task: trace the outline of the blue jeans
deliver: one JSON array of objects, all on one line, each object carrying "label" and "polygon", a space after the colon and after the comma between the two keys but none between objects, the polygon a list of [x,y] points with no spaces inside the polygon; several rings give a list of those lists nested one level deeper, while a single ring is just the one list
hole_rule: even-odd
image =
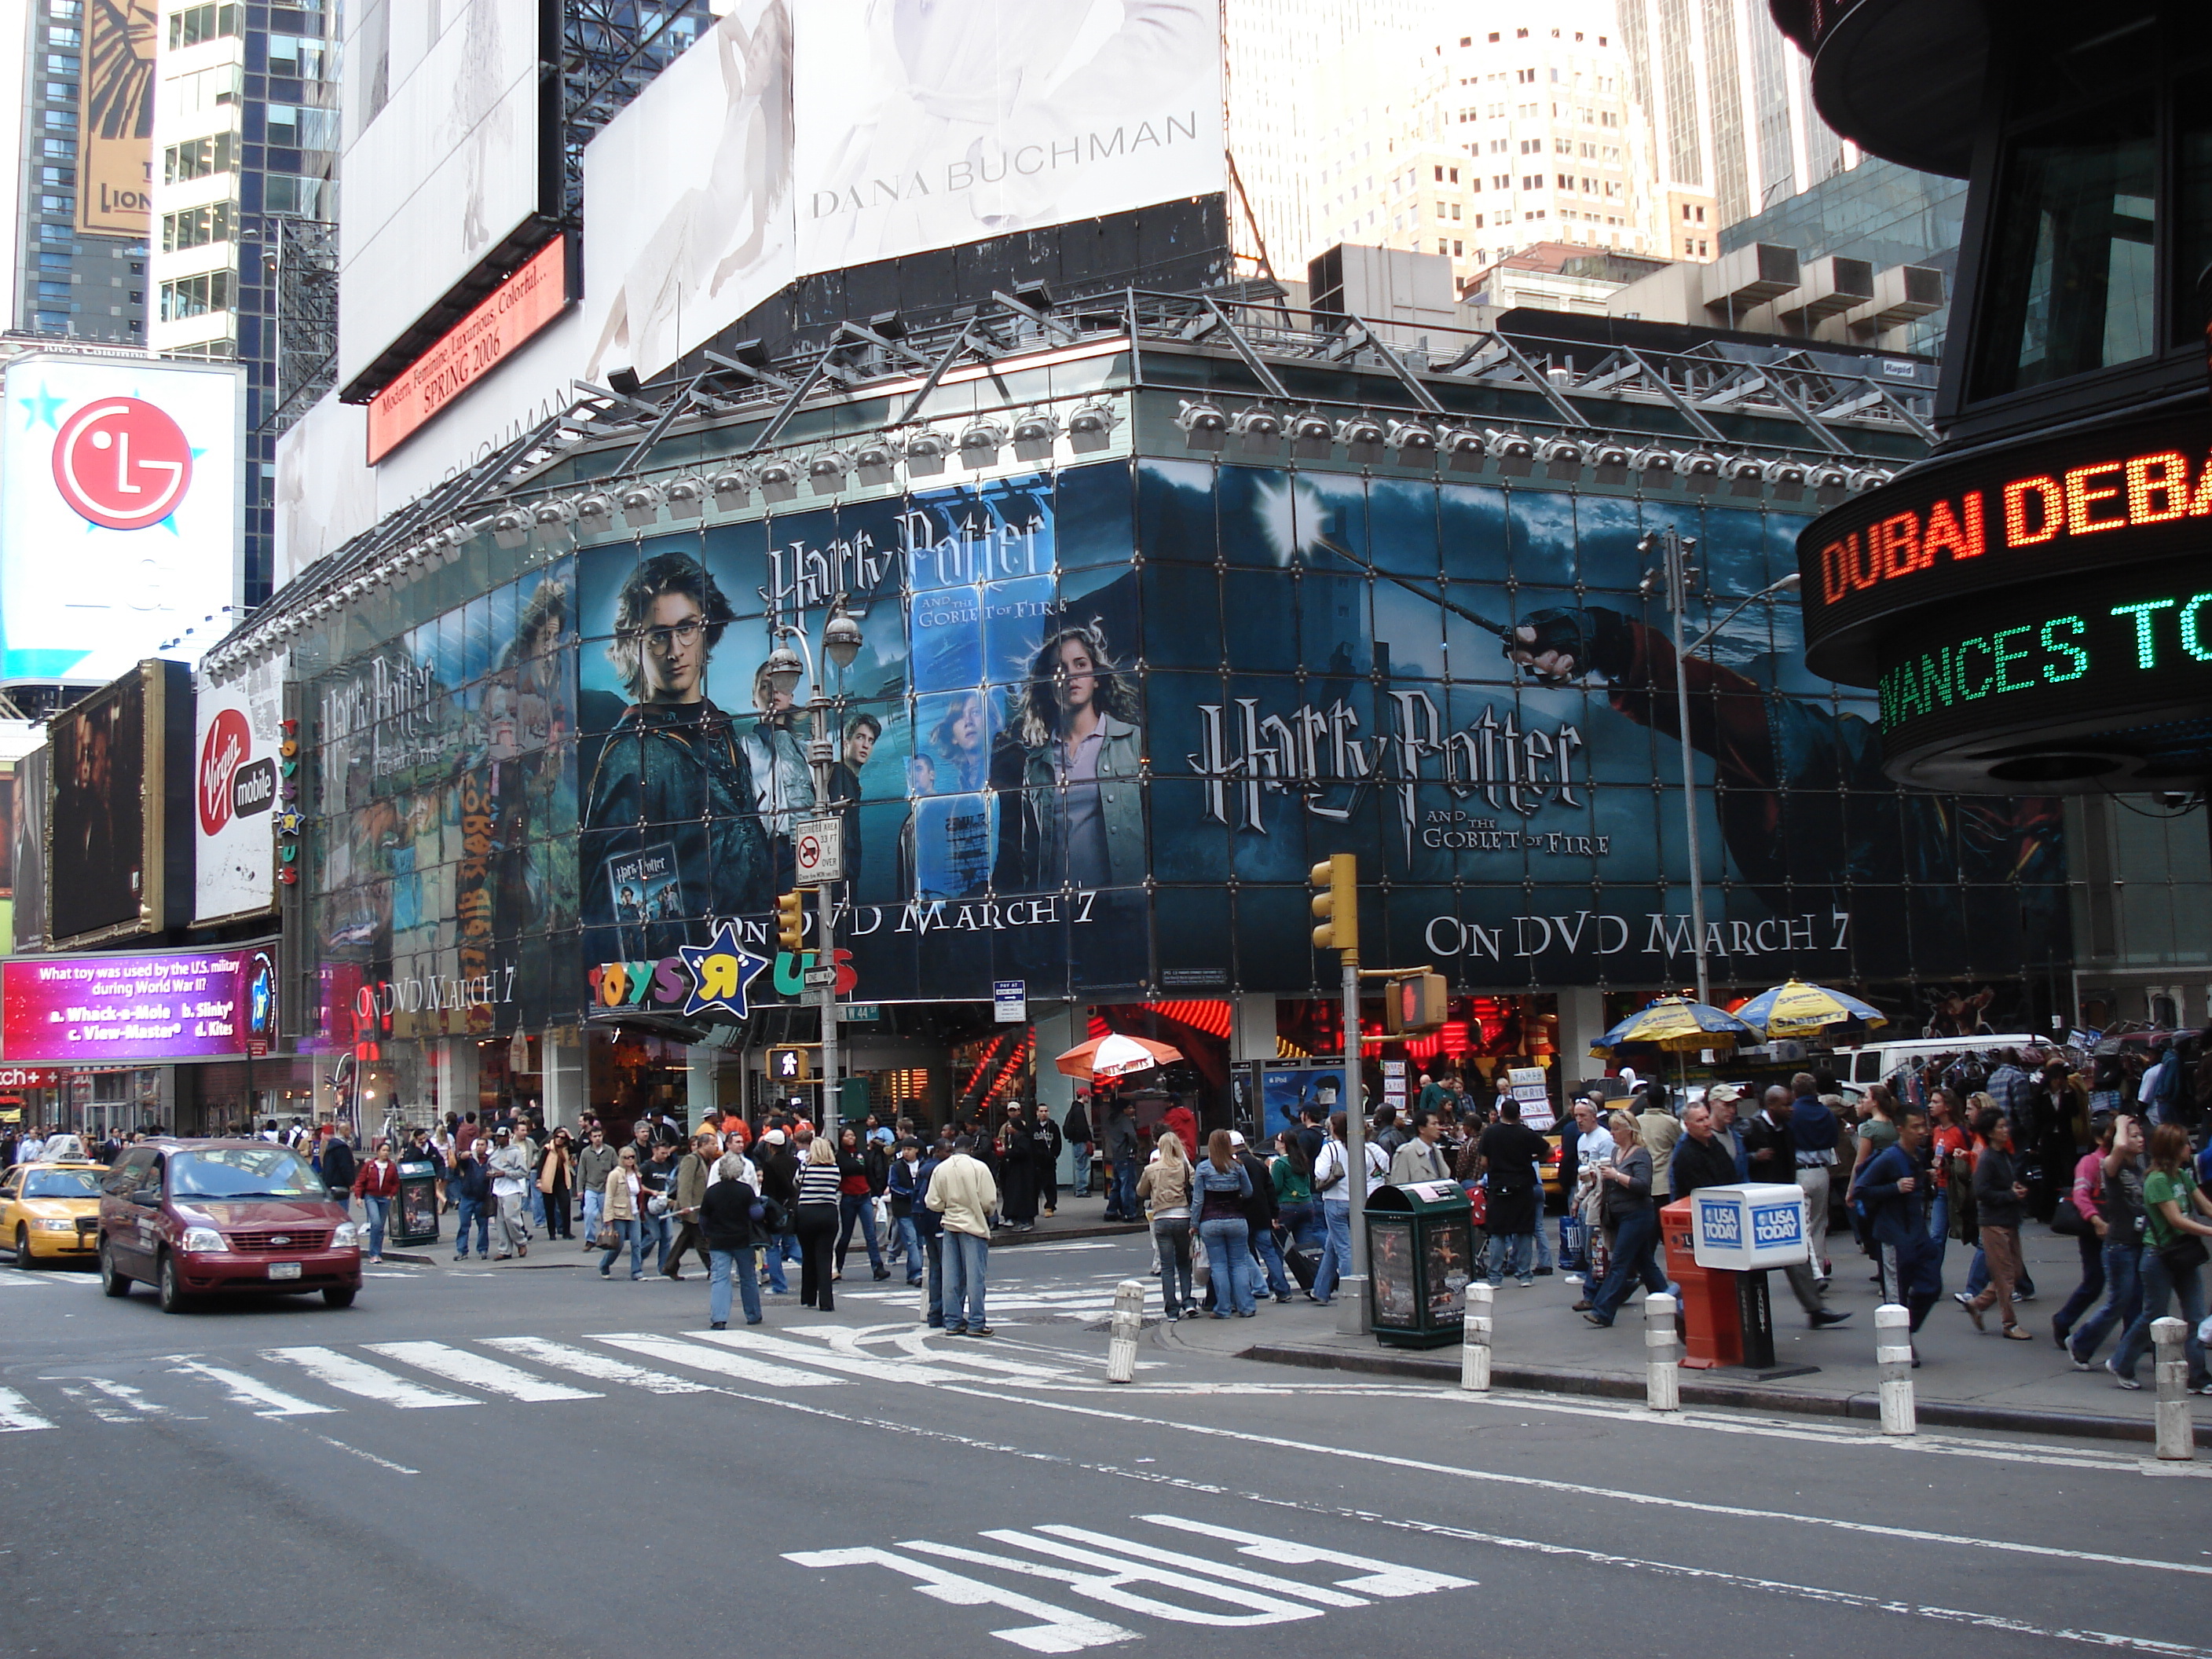
[{"label": "blue jeans", "polygon": [[1139,1158],[1133,1151],[1115,1158],[1106,1209],[1108,1215],[1131,1221],[1139,1218],[1141,1214],[1136,1195]]},{"label": "blue jeans", "polygon": [[1948,1244],[1950,1218],[1948,1189],[1938,1188],[1931,1201],[1929,1218],[1929,1236],[1935,1245],[1936,1280],[1940,1291],[1942,1267]]},{"label": "blue jeans", "polygon": [[1240,1315],[1255,1311],[1249,1225],[1240,1217],[1200,1221],[1199,1235],[1206,1249],[1216,1303],[1215,1316],[1226,1317],[1229,1310]]},{"label": "blue jeans", "polygon": [[941,1231],[931,1231],[919,1239],[927,1260],[927,1327],[941,1329],[945,1324],[943,1235]]},{"label": "blue jeans", "polygon": [[600,1215],[604,1206],[604,1190],[586,1189],[583,1195],[583,1236],[587,1243],[597,1236]]},{"label": "blue jeans", "polygon": [[795,1233],[775,1235],[769,1243],[763,1255],[771,1292],[781,1295],[788,1293],[788,1285],[784,1268],[785,1262],[799,1260],[800,1255]]},{"label": "blue jeans", "polygon": [[671,1214],[656,1218],[647,1214],[640,1218],[638,1224],[641,1249],[653,1255],[655,1269],[666,1269],[673,1233],[673,1218]]},{"label": "blue jeans", "polygon": [[529,1184],[526,1194],[530,1213],[534,1225],[543,1229],[547,1220],[545,1194],[536,1186],[534,1177]]},{"label": "blue jeans", "polygon": [[1170,1319],[1179,1318],[1182,1310],[1194,1304],[1190,1224],[1187,1216],[1153,1219],[1152,1231],[1158,1261],[1164,1313]]},{"label": "blue jeans", "polygon": [[757,1276],[754,1267],[754,1249],[748,1247],[734,1251],[714,1249],[709,1250],[710,1321],[716,1325],[726,1324],[731,1310],[732,1278],[736,1279],[747,1324],[760,1323],[762,1316]]},{"label": "blue jeans", "polygon": [[971,1234],[948,1231],[941,1235],[944,1243],[943,1298],[947,1331],[988,1329],[985,1310],[985,1298],[988,1239]]},{"label": "blue jeans", "polygon": [[2152,1346],[2150,1324],[2166,1314],[2169,1299],[2178,1297],[2186,1328],[2184,1342],[2189,1388],[2202,1389],[2208,1378],[2206,1354],[2197,1332],[2206,1316],[2203,1267],[2192,1267],[2176,1273],[2147,1242],[2140,1253],[2142,1294],[2140,1309],[2111,1364],[2116,1374],[2131,1378],[2142,1354]]},{"label": "blue jeans", "polygon": [[1325,1241],[1326,1231],[1318,1202],[1309,1201],[1283,1204],[1279,1209],[1279,1220],[1291,1234],[1294,1247],[1300,1249],[1319,1247]]},{"label": "blue jeans", "polygon": [[873,1212],[873,1200],[871,1195],[840,1194],[840,1226],[836,1249],[836,1261],[839,1271],[843,1267],[855,1224],[859,1223],[863,1231],[872,1267],[880,1273],[884,1268]]},{"label": "blue jeans", "polygon": [[1510,1275],[1517,1279],[1530,1276],[1532,1255],[1537,1235],[1523,1233],[1513,1235],[1491,1235],[1486,1246],[1488,1281],[1494,1288],[1502,1284],[1504,1277]]},{"label": "blue jeans", "polygon": [[1608,1326],[1613,1322],[1618,1310],[1640,1279],[1650,1293],[1660,1294],[1668,1289],[1668,1280],[1655,1258],[1659,1238],[1659,1221],[1656,1210],[1625,1215],[1616,1231],[1611,1263],[1605,1279],[1592,1297],[1591,1317]]},{"label": "blue jeans", "polygon": [[1533,1235],[1535,1260],[1534,1266],[1539,1268],[1551,1268],[1553,1264],[1550,1241],[1546,1231],[1546,1219],[1540,1195],[1536,1228]]},{"label": "blue jeans", "polygon": [[362,1200],[369,1233],[368,1254],[373,1257],[381,1256],[385,1235],[389,1221],[392,1200],[386,1197],[364,1195]]},{"label": "blue jeans", "polygon": [[1339,1202],[1324,1200],[1320,1206],[1326,1231],[1326,1243],[1311,1293],[1316,1300],[1325,1303],[1331,1299],[1340,1280],[1352,1271],[1352,1260],[1349,1201]]},{"label": "blue jeans", "polygon": [[609,1274],[626,1243],[629,1248],[631,1258],[631,1276],[634,1279],[641,1277],[645,1237],[637,1219],[622,1218],[607,1223],[616,1235],[616,1243],[604,1253],[599,1265],[602,1274]]},{"label": "blue jeans", "polygon": [[922,1246],[914,1218],[910,1215],[894,1218],[892,1223],[897,1244],[894,1250],[894,1255],[902,1254],[908,1269],[907,1280],[909,1285],[921,1284],[924,1274]]},{"label": "blue jeans", "polygon": [[2076,1237],[2083,1273],[2078,1285],[2053,1317],[2053,1328],[2063,1341],[2080,1317],[2096,1304],[2105,1290],[2106,1274],[2103,1261],[2103,1241],[2092,1233]]},{"label": "blue jeans", "polygon": [[1274,1241],[1273,1226],[1266,1224],[1248,1224],[1248,1241],[1250,1252],[1257,1259],[1251,1263],[1254,1279],[1254,1294],[1256,1298],[1259,1270],[1264,1266],[1269,1293],[1279,1298],[1288,1298],[1291,1288],[1281,1252]]},{"label": "blue jeans", "polygon": [[477,1200],[461,1196],[458,1200],[458,1218],[456,1226],[456,1258],[465,1257],[468,1253],[468,1235],[472,1224],[477,1231],[477,1250],[479,1255],[489,1255],[489,1218],[492,1206],[489,1200]]},{"label": "blue jeans", "polygon": [[1073,1176],[1072,1195],[1087,1195],[1089,1189],[1091,1158],[1088,1143],[1073,1143],[1070,1148],[1073,1159]]},{"label": "blue jeans", "polygon": [[2106,1334],[2117,1326],[2124,1333],[2132,1327],[2142,1305],[2141,1245],[2131,1243],[2122,1243],[2108,1237],[2103,1243],[2104,1298],[2102,1304],[2074,1328],[2069,1345],[2069,1353],[2077,1360],[2088,1363]]}]

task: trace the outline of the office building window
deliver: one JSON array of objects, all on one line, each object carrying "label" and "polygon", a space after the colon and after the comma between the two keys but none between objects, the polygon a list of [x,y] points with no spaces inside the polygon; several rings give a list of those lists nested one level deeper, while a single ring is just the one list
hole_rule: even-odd
[{"label": "office building window", "polygon": [[191,46],[212,39],[240,35],[243,7],[236,3],[204,3],[182,8],[170,15],[167,46],[172,49]]},{"label": "office building window", "polygon": [[232,239],[234,205],[227,200],[164,215],[161,222],[161,248],[167,253]]},{"label": "office building window", "polygon": [[164,153],[164,181],[172,185],[220,173],[236,171],[239,143],[235,135],[225,131],[168,147]]},{"label": "office building window", "polygon": [[225,270],[164,283],[161,286],[160,315],[163,321],[175,321],[229,310],[233,303],[234,274]]}]

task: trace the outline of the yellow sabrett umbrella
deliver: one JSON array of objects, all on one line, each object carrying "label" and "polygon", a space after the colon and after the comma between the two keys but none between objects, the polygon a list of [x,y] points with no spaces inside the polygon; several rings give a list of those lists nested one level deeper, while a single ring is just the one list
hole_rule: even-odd
[{"label": "yellow sabrett umbrella", "polygon": [[1871,1005],[1832,988],[1793,979],[1759,994],[1738,1010],[1737,1017],[1771,1040],[1819,1036],[1834,1027],[1856,1025],[1870,1028],[1889,1024],[1887,1017]]},{"label": "yellow sabrett umbrella", "polygon": [[1645,1046],[1678,1054],[1709,1048],[1731,1048],[1741,1038],[1757,1036],[1757,1032],[1745,1022],[1719,1008],[1679,995],[1662,996],[1603,1034],[1590,1048],[1592,1055],[1608,1059],[1619,1047]]}]

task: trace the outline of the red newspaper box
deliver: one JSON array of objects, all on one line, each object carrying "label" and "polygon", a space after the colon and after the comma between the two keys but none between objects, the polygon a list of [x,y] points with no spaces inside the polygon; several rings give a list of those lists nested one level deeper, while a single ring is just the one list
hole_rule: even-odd
[{"label": "red newspaper box", "polygon": [[1744,1364],[1738,1297],[1737,1273],[1699,1267],[1693,1256],[1693,1203],[1686,1199],[1666,1206],[1661,1212],[1666,1269],[1669,1279],[1680,1287],[1685,1349],[1684,1366],[1698,1370]]}]

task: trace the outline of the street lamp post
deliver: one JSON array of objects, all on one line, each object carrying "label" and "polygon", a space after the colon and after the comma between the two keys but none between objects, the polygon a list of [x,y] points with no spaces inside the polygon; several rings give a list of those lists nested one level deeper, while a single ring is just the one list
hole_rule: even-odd
[{"label": "street lamp post", "polygon": [[[764,670],[772,685],[783,696],[793,693],[803,676],[813,690],[805,709],[810,722],[807,756],[813,782],[816,814],[829,813],[836,746],[830,731],[831,716],[842,713],[843,672],[857,657],[863,643],[861,629],[847,611],[844,594],[835,599],[821,635],[823,654],[838,671],[840,682],[836,700],[825,696],[804,629],[789,623],[776,623],[774,631],[778,641]],[[838,1037],[834,882],[822,882],[817,888],[817,967],[823,976],[820,993],[822,1104],[817,1130],[830,1133],[838,1106]],[[793,653],[787,641],[796,641],[799,650]]]},{"label": "street lamp post", "polygon": [[1686,668],[1690,656],[1710,642],[1735,617],[1753,604],[1797,586],[1800,577],[1792,572],[1743,600],[1686,646],[1684,630],[1690,588],[1697,575],[1692,558],[1698,542],[1671,527],[1647,532],[1638,542],[1638,551],[1648,557],[1656,551],[1661,556],[1659,567],[1646,574],[1642,588],[1648,597],[1656,586],[1664,590],[1675,661],[1674,680],[1690,882],[1697,1000],[1710,1003],[1710,975],[1706,945],[1700,830],[1694,775]]}]

